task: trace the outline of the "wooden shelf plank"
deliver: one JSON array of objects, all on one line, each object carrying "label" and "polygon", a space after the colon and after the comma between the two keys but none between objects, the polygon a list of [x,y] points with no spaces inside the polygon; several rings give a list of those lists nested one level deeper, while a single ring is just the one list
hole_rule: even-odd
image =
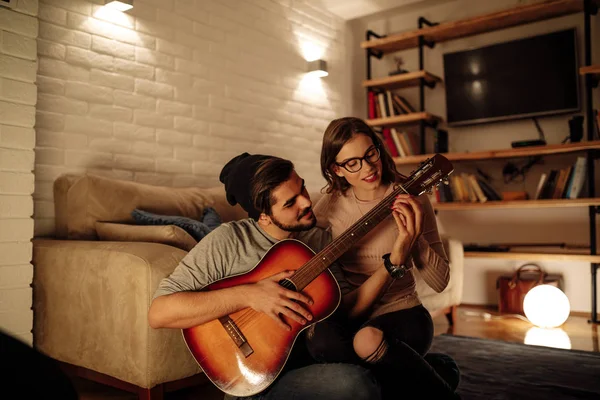
[{"label": "wooden shelf plank", "polygon": [[[481,160],[496,159],[545,155],[567,153],[582,151],[593,149],[600,149],[600,140],[596,141],[582,142],[563,144],[557,144],[542,146],[537,146],[496,150],[489,150],[477,152],[455,153],[445,153],[443,154],[449,161],[466,161]],[[426,154],[422,155],[416,155],[404,157],[397,157],[393,159],[397,165],[404,165],[417,164],[431,158],[434,154]]]},{"label": "wooden shelf plank", "polygon": [[542,253],[510,252],[488,252],[466,251],[464,252],[465,258],[483,258],[506,259],[520,260],[537,261],[578,261],[600,263],[600,255],[580,254],[576,254]]},{"label": "wooden shelf plank", "polygon": [[386,37],[362,42],[360,46],[364,49],[370,49],[387,53],[418,47],[418,36],[423,35],[426,40],[433,41],[437,43],[481,33],[488,32],[524,24],[576,13],[583,11],[584,2],[580,0],[550,0],[544,2],[516,7],[484,15],[452,22],[445,22],[435,26],[407,32],[393,34]]},{"label": "wooden shelf plank", "polygon": [[540,208],[563,207],[583,207],[593,205],[600,205],[600,198],[583,198],[579,199],[554,199],[532,200],[493,201],[489,201],[484,203],[476,202],[450,202],[434,203],[432,204],[435,210],[443,211],[485,209],[498,208],[502,209],[513,208]]},{"label": "wooden shelf plank", "polygon": [[363,81],[363,87],[368,88],[378,88],[387,90],[391,90],[408,87],[418,86],[421,80],[422,79],[431,84],[436,83],[442,80],[438,77],[425,71],[415,71],[386,77],[368,80]]},{"label": "wooden shelf plank", "polygon": [[579,71],[581,75],[585,75],[589,74],[596,75],[600,76],[600,64],[595,64],[597,65],[592,65],[584,67],[581,67]]},{"label": "wooden shelf plank", "polygon": [[405,114],[397,116],[385,118],[371,119],[366,120],[366,122],[369,126],[376,127],[387,127],[403,125],[409,125],[418,123],[421,121],[429,121],[427,122],[441,121],[441,118],[435,115],[425,112],[414,112],[416,113]]}]

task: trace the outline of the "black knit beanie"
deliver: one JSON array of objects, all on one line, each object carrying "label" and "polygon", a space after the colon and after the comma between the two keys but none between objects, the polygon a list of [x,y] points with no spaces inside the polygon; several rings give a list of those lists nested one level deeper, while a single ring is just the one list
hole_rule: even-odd
[{"label": "black knit beanie", "polygon": [[258,220],[261,212],[254,207],[251,194],[252,186],[252,182],[261,161],[272,158],[272,156],[262,155],[251,155],[248,153],[243,153],[230,160],[223,168],[218,179],[225,185],[226,197],[228,202],[232,205],[239,204],[248,214],[253,219]]}]

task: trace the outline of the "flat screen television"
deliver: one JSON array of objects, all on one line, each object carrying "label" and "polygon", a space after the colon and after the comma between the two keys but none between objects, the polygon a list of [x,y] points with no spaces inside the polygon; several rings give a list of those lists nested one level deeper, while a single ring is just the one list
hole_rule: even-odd
[{"label": "flat screen television", "polygon": [[576,33],[575,28],[458,52],[447,53],[443,55],[446,99],[447,121],[449,126],[469,125],[488,122],[574,112],[580,111]]}]

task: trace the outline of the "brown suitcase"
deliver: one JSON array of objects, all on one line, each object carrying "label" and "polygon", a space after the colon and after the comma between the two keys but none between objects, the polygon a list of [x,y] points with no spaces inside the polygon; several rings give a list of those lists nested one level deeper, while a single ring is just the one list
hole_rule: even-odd
[{"label": "brown suitcase", "polygon": [[501,313],[519,314],[524,315],[523,306],[523,301],[527,292],[537,285],[544,284],[552,285],[561,288],[562,286],[562,277],[559,275],[545,273],[542,268],[535,264],[523,264],[512,276],[502,276],[498,278],[496,286],[498,294],[498,311]]}]

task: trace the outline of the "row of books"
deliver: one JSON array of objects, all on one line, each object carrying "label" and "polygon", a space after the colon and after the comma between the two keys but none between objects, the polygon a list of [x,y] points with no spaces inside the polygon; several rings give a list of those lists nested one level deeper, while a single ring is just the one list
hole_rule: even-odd
[{"label": "row of books", "polygon": [[400,132],[395,128],[383,128],[381,138],[388,148],[390,153],[394,157],[404,157],[412,155],[420,154],[420,146],[418,139],[414,133],[404,131]]},{"label": "row of books", "polygon": [[[586,157],[578,157],[573,165],[560,169],[552,169],[548,172],[542,174],[537,186],[534,199],[574,199],[578,198],[585,184],[586,166],[587,161]],[[440,202],[479,202],[508,200],[511,193],[505,192],[501,194],[497,191],[486,181],[472,174],[463,173],[449,175],[449,185],[439,185],[434,189],[435,201]],[[523,191],[520,200],[528,197]]]},{"label": "row of books", "polygon": [[581,156],[576,159],[574,164],[562,169],[552,169],[546,173],[542,173],[536,189],[534,199],[559,199],[563,198],[570,199],[576,199],[580,194],[582,189],[585,184],[586,166],[587,161],[586,157]]},{"label": "row of books", "polygon": [[415,111],[414,107],[403,97],[391,91],[385,91],[378,93],[369,90],[368,95],[368,105],[369,119],[393,117],[394,116],[405,114],[414,113]]},{"label": "row of books", "polygon": [[438,202],[479,202],[483,203],[488,201],[498,201],[502,200],[501,195],[484,180],[475,176],[474,174],[463,173],[459,174],[453,174],[448,177],[449,185],[442,184],[437,186],[434,191],[435,199]]}]

